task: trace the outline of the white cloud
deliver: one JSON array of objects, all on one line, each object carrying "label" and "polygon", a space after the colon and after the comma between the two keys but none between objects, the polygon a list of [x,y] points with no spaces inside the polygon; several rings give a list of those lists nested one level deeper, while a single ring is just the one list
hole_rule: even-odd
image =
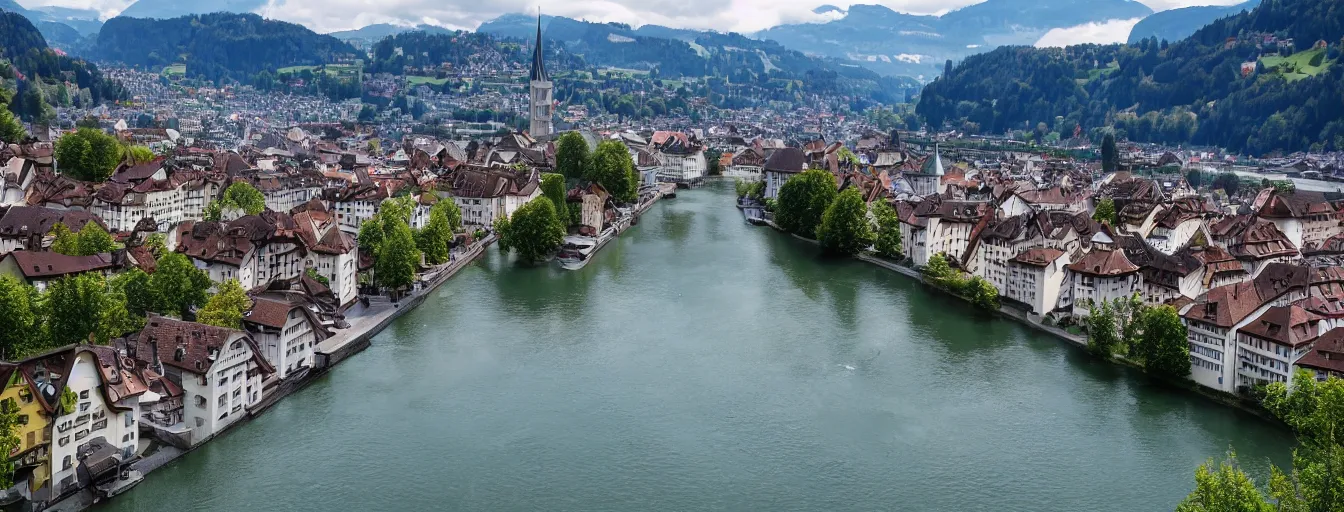
[{"label": "white cloud", "polygon": [[1140,18],[1110,20],[1103,23],[1091,23],[1065,28],[1058,28],[1050,30],[1035,43],[1035,47],[1060,47],[1088,43],[1105,44],[1125,42],[1134,25],[1142,19]]},{"label": "white cloud", "polygon": [[[819,15],[812,12],[817,6],[830,4],[845,9],[854,4],[879,3],[895,10],[913,14],[940,14],[985,0],[684,0],[677,2],[650,2],[644,0],[272,0],[260,13],[266,16],[302,24],[321,32],[349,29],[382,22],[429,23],[457,29],[473,29],[483,22],[508,13],[535,12],[539,5],[546,13],[602,22],[614,21],[633,25],[656,24],[682,28],[711,29],[726,31],[753,32],[783,23],[822,22],[835,18],[837,13]],[[111,16],[128,6],[134,0],[22,0],[21,4],[27,7],[50,5],[94,9]],[[1231,5],[1245,0],[1138,0],[1156,10],[1193,5]]]}]

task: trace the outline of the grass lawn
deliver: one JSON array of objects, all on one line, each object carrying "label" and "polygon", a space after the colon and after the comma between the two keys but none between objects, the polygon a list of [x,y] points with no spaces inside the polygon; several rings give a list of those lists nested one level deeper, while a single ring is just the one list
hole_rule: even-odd
[{"label": "grass lawn", "polygon": [[424,76],[406,76],[408,82],[411,86],[425,84],[440,86],[447,82],[448,78],[436,78]]},{"label": "grass lawn", "polygon": [[277,69],[277,74],[285,74],[283,73],[297,74],[305,70],[310,70],[308,71],[316,70],[319,66],[291,66],[287,67]]},{"label": "grass lawn", "polygon": [[[1276,56],[1263,57],[1259,60],[1268,71],[1267,72],[1283,76],[1289,83],[1326,72],[1333,61],[1324,58],[1325,49],[1312,49],[1299,52],[1286,57]],[[1322,63],[1318,66],[1313,66],[1309,63],[1318,55],[1322,55]],[[1284,64],[1295,70],[1290,72],[1281,71],[1275,68]]]},{"label": "grass lawn", "polygon": [[1119,69],[1118,63],[1112,62],[1106,67],[1093,69],[1088,71],[1088,77],[1087,81],[1095,81],[1103,76]]},{"label": "grass lawn", "polygon": [[165,75],[185,75],[186,71],[186,64],[174,64],[165,67],[160,74]]}]

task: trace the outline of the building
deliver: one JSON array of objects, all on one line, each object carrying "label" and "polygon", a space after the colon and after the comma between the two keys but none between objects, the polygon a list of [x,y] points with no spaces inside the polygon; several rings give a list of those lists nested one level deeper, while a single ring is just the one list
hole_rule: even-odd
[{"label": "building", "polygon": [[552,123],[554,105],[553,96],[553,85],[544,66],[544,60],[541,19],[539,14],[538,18],[536,42],[534,46],[529,81],[529,99],[530,127],[529,132],[532,137],[542,137],[551,135],[553,131]]},{"label": "building", "polygon": [[0,380],[6,384],[0,395],[0,400],[12,400],[18,408],[18,419],[15,433],[19,439],[18,445],[7,455],[15,465],[15,481],[21,493],[31,500],[43,494],[49,494],[50,468],[51,421],[55,408],[44,399],[38,387],[26,370],[19,365],[10,363],[0,363]]},{"label": "building", "polygon": [[658,162],[658,176],[660,181],[679,183],[690,183],[700,181],[708,168],[702,143],[692,135],[681,132],[660,131],[654,133],[650,140],[650,147],[653,151],[653,156]]},{"label": "building", "polygon": [[1287,383],[1291,380],[1293,364],[1308,352],[1310,345],[1318,337],[1321,318],[1297,305],[1271,307],[1240,329],[1237,335],[1237,384],[1239,388],[1252,388],[1257,385],[1279,382]]},{"label": "building", "polygon": [[357,298],[358,249],[355,238],[342,230],[332,214],[320,201],[312,201],[294,213],[293,218],[297,226],[297,233],[308,250],[303,263],[304,269],[311,269],[327,279],[328,285],[341,305],[348,304]]},{"label": "building", "polygon": [[276,371],[279,378],[284,380],[297,372],[301,373],[313,367],[315,346],[331,335],[323,327],[317,316],[302,304],[268,296],[264,297],[253,297],[253,308],[244,314],[243,327],[249,333],[264,357]]},{"label": "building", "polygon": [[1309,268],[1277,263],[1270,265],[1255,279],[1213,288],[1198,301],[1182,308],[1181,315],[1187,327],[1192,369],[1191,378],[1200,385],[1226,392],[1232,392],[1237,388],[1236,369],[1241,365],[1237,361],[1238,331],[1272,307],[1289,305],[1307,297],[1311,278]]},{"label": "building", "polygon": [[924,164],[916,171],[910,171],[903,173],[903,177],[910,186],[914,195],[918,197],[925,197],[942,193],[943,189],[942,178],[946,173],[939,149],[935,145],[935,151],[933,155],[926,158]]},{"label": "building", "polygon": [[1037,247],[1023,251],[1007,261],[1008,272],[1005,292],[1002,296],[1007,299],[1028,306],[1032,314],[1043,316],[1055,308],[1067,273],[1068,254],[1058,249]]},{"label": "building", "polygon": [[181,414],[189,443],[194,446],[207,440],[247,415],[246,409],[257,404],[264,396],[263,387],[275,372],[251,336],[246,332],[151,315],[144,329],[127,340],[128,354],[162,375],[183,391],[183,410]]},{"label": "building", "polygon": [[1139,267],[1130,261],[1122,250],[1114,249],[1115,242],[1102,231],[1093,237],[1094,249],[1067,267],[1070,272],[1069,279],[1071,286],[1070,302],[1073,316],[1081,318],[1089,315],[1091,306],[1106,301],[1128,298],[1142,290],[1142,275]]},{"label": "building", "polygon": [[9,275],[27,283],[42,291],[46,289],[49,283],[66,276],[92,272],[96,272],[106,275],[117,267],[110,253],[105,253],[88,256],[70,256],[52,252],[16,251],[4,256],[0,261],[0,276]]},{"label": "building", "polygon": [[464,166],[451,173],[447,180],[449,192],[461,211],[463,224],[480,227],[490,227],[496,219],[509,217],[524,204],[540,196],[540,174],[536,171],[516,171],[498,168],[485,168]]},{"label": "building", "polygon": [[1294,363],[1298,367],[1312,372],[1318,381],[1323,381],[1330,377],[1344,378],[1344,328],[1334,328],[1319,336],[1309,350]]},{"label": "building", "polygon": [[61,380],[61,391],[50,391],[53,400],[59,407],[52,421],[53,428],[51,449],[53,496],[61,496],[87,486],[116,478],[123,464],[135,457],[139,431],[140,397],[149,389],[112,347],[76,345],[39,357],[37,364],[46,375],[38,382]]},{"label": "building", "polygon": [[106,231],[106,226],[99,218],[86,211],[63,210],[33,206],[13,206],[6,208],[0,207],[0,255],[17,250],[41,251],[50,245],[49,235],[56,224],[63,224],[73,232],[77,232],[83,228],[85,224],[93,221]]},{"label": "building", "polygon": [[774,151],[766,161],[763,168],[763,177],[765,181],[764,197],[770,199],[778,199],[779,191],[788,179],[802,172],[805,168],[805,156],[799,148],[785,147]]}]

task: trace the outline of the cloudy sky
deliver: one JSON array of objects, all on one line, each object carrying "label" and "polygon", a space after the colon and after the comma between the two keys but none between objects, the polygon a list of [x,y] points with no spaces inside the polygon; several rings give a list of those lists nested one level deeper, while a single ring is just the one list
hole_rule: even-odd
[{"label": "cloudy sky", "polygon": [[[726,31],[751,32],[783,23],[824,21],[825,17],[811,13],[818,5],[828,4],[843,7],[856,3],[880,3],[898,11],[919,14],[935,14],[977,3],[984,0],[863,0],[859,1],[795,0],[683,0],[671,2],[653,2],[646,0],[282,0],[270,0],[260,12],[269,17],[303,24],[320,32],[350,29],[381,22],[404,22],[427,23],[453,28],[470,29],[501,14],[515,12],[534,12],[539,5],[546,13],[596,21],[617,21],[634,25],[651,24]],[[1114,39],[1121,30],[1126,34],[1133,21],[1123,21],[1088,27],[1077,27],[1051,36],[1051,41],[1070,42],[1075,36],[1088,41]],[[132,0],[18,0],[25,7],[49,5],[95,9],[111,17],[130,4]],[[1245,0],[1137,0],[1156,10],[1192,5],[1235,4]]]}]

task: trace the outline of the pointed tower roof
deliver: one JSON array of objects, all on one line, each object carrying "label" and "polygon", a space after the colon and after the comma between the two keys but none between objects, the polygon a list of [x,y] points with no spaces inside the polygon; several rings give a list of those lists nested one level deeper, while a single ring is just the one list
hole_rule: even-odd
[{"label": "pointed tower roof", "polygon": [[530,81],[549,81],[549,77],[544,67],[543,56],[541,17],[539,12],[538,16],[536,44],[535,43],[530,76]]}]

